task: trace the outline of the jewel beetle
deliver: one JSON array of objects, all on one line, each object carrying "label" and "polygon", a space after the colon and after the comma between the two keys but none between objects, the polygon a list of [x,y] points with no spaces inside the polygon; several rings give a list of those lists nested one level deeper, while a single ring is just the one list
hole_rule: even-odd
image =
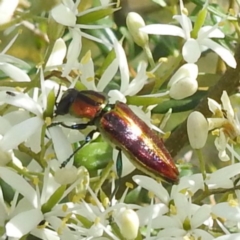
[{"label": "jewel beetle", "polygon": [[73,129],[83,129],[90,125],[96,126],[96,130],[91,131],[86,138],[86,142],[71,155],[67,160],[63,162],[61,166],[64,167],[74,154],[81,148],[90,141],[94,132],[98,131],[109,144],[119,150],[119,153],[117,159],[117,172],[120,179],[121,175],[122,161],[121,153],[123,152],[133,164],[138,169],[148,175],[156,179],[160,179],[172,183],[178,182],[178,178],[179,172],[172,159],[161,138],[123,102],[118,101],[114,104],[110,104],[106,95],[100,92],[89,90],[79,91],[73,88],[71,88],[64,93],[55,111],[56,115],[62,115],[69,114],[76,117],[89,119],[87,123],[76,124],[71,126],[68,126],[63,123],[59,123],[63,126]]}]

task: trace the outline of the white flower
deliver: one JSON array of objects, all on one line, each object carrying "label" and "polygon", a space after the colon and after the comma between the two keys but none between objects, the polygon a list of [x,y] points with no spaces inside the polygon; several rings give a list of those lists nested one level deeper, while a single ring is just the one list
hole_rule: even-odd
[{"label": "white flower", "polygon": [[[80,185],[80,186],[84,185],[86,190],[88,186],[88,182],[86,180],[86,172],[83,170],[74,183],[72,183],[67,189],[65,185],[59,185],[54,179],[50,171],[49,165],[44,170],[43,178],[39,180],[36,176],[31,178],[32,184],[27,181],[18,173],[7,168],[0,167],[0,176],[2,180],[6,182],[16,191],[11,208],[7,211],[1,211],[0,225],[3,219],[6,224],[6,233],[8,237],[20,238],[29,233],[42,239],[42,235],[49,235],[49,238],[44,237],[43,239],[59,239],[58,236],[68,235],[68,239],[74,239],[74,235],[78,239],[82,237],[81,231],[75,231],[71,229],[71,224],[66,224],[66,220],[69,218],[76,218],[72,213],[74,208],[75,210],[79,207],[70,202],[61,203],[66,197],[70,193]],[[5,208],[2,200],[1,199],[1,190],[0,192],[0,211]],[[39,224],[51,227],[49,229],[43,227],[39,227]],[[19,201],[19,194],[23,198]],[[38,181],[42,181],[41,185]],[[39,186],[43,186],[40,190]],[[69,209],[71,205],[73,209]]]},{"label": "white flower", "polygon": [[[219,157],[222,161],[226,161],[231,160],[226,152],[226,147],[228,146],[228,142],[231,138],[231,140],[235,141],[236,139],[240,134],[240,126],[239,121],[236,115],[235,114],[228,96],[226,91],[223,91],[223,93],[221,97],[222,106],[212,99],[208,99],[208,104],[210,111],[214,114],[213,118],[208,118],[209,128],[209,130],[218,129],[218,135],[215,140],[215,145],[217,149],[219,152]],[[216,133],[216,130],[213,132]]]},{"label": "white flower", "polygon": [[208,231],[203,230],[201,226],[205,224],[203,223],[210,218],[210,206],[206,205],[198,206],[191,203],[191,199],[188,198],[182,194],[177,194],[174,199],[174,205],[171,206],[170,216],[161,216],[156,219],[153,223],[153,227],[158,229],[159,227],[164,229],[158,233],[158,238],[165,237],[178,237],[198,239],[203,239],[208,240],[214,239],[212,235],[207,232]]},{"label": "white flower", "polygon": [[213,237],[207,232],[201,229],[201,225],[208,219],[210,218],[210,207],[206,205],[200,206],[195,205],[191,203],[190,195],[194,194],[198,190],[201,188],[202,182],[200,179],[196,179],[196,183],[189,177],[181,178],[179,185],[174,185],[171,192],[170,196],[167,191],[163,186],[152,179],[144,176],[134,176],[134,181],[139,185],[145,188],[154,194],[161,202],[150,206],[144,207],[137,211],[140,221],[140,226],[146,225],[151,221],[151,228],[158,229],[162,229],[158,234],[158,239],[162,238],[173,237],[187,237],[194,236],[195,238],[202,237],[202,239],[213,239]]},{"label": "white flower", "polygon": [[72,40],[68,48],[67,57],[67,61],[64,68],[62,75],[67,77],[71,70],[75,68],[78,63],[78,58],[82,48],[82,37],[104,44],[108,47],[111,46],[111,43],[100,39],[80,30],[83,29],[101,29],[107,27],[100,25],[95,25],[77,24],[77,17],[82,16],[89,13],[109,7],[109,6],[113,4],[104,5],[86,10],[78,13],[78,6],[81,0],[75,1],[70,0],[68,1],[64,1],[56,6],[51,11],[52,16],[56,22],[69,27],[69,32],[72,38]]},{"label": "white flower", "polygon": [[[0,146],[1,150],[6,151],[17,148],[19,144],[24,143],[25,141],[26,146],[30,147],[33,152],[41,152],[41,134],[42,128],[45,124],[44,112],[47,106],[47,97],[50,91],[55,88],[56,93],[59,86],[52,82],[51,81],[41,81],[42,90],[42,94],[38,97],[38,89],[35,89],[37,98],[36,101],[28,95],[23,93],[17,92],[13,89],[9,94],[9,91],[0,91],[0,104],[7,104],[12,105],[16,107],[25,109],[27,111],[16,111],[4,116],[0,118],[0,122],[3,123],[7,120],[9,121],[9,128],[2,133],[3,137],[0,141]],[[51,138],[53,142],[53,146],[58,159],[61,162],[65,161],[72,153],[73,151],[71,144],[68,140],[66,136],[62,131],[60,127],[57,126],[47,129],[46,134],[48,135],[48,139],[46,137],[46,141]],[[81,134],[78,136],[78,140],[83,138]],[[35,114],[33,116],[29,114],[29,113]],[[68,135],[69,134],[72,133],[68,131]],[[21,118],[19,117],[21,114]]]},{"label": "white flower", "polygon": [[189,63],[193,63],[197,62],[200,57],[203,50],[210,49],[217,53],[230,67],[235,68],[236,66],[236,62],[230,51],[223,47],[219,44],[210,39],[213,38],[224,38],[224,33],[218,29],[219,23],[214,26],[203,26],[198,32],[197,38],[195,39],[191,37],[192,27],[191,19],[186,16],[183,12],[184,7],[182,1],[180,0],[180,5],[181,15],[176,15],[172,17],[178,21],[181,27],[165,24],[151,24],[140,29],[149,34],[154,34],[176,36],[181,37],[186,40],[183,46],[182,53],[184,60]]}]

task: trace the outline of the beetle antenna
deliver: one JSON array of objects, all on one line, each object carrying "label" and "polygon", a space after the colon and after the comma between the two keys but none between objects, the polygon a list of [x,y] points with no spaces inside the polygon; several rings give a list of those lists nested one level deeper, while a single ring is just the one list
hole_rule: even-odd
[{"label": "beetle antenna", "polygon": [[62,163],[60,166],[60,168],[64,168],[71,159],[78,151],[92,140],[94,133],[98,131],[99,130],[92,130],[86,137],[84,143],[73,151],[73,153],[63,162]]}]

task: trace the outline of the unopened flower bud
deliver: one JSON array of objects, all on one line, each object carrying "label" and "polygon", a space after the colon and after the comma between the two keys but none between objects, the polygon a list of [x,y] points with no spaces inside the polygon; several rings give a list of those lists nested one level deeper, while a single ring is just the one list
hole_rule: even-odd
[{"label": "unopened flower bud", "polygon": [[55,173],[55,177],[54,175],[56,182],[57,182],[62,185],[74,183],[73,182],[77,179],[78,175],[78,169],[74,166],[73,166],[69,168],[62,168],[58,170]]},{"label": "unopened flower bud", "polygon": [[189,116],[187,122],[187,128],[188,136],[191,147],[195,149],[199,149],[203,148],[207,140],[208,132],[208,123],[206,119],[200,112],[194,111]]},{"label": "unopened flower bud", "polygon": [[145,46],[148,42],[148,34],[144,33],[138,29],[145,26],[145,23],[142,17],[138,14],[134,12],[129,12],[127,16],[126,22],[129,32],[133,38],[134,42],[141,47],[145,47]]},{"label": "unopened flower bud", "polygon": [[192,95],[196,92],[198,87],[198,83],[196,79],[198,74],[198,68],[196,64],[188,63],[189,64],[185,64],[179,68],[171,78],[168,84],[169,89],[170,87],[169,93],[170,97],[174,98],[175,99],[182,99]]},{"label": "unopened flower bud", "polygon": [[169,94],[171,98],[176,99],[183,99],[192,95],[197,91],[198,85],[197,81],[189,78],[183,78],[174,84],[170,89],[170,90]]},{"label": "unopened flower bud", "polygon": [[127,209],[124,207],[122,207],[115,215],[114,217],[117,224],[120,230],[123,237],[128,240],[135,239],[136,239],[137,235],[138,235],[139,223],[139,219],[137,214],[136,213],[136,212],[131,209]]}]

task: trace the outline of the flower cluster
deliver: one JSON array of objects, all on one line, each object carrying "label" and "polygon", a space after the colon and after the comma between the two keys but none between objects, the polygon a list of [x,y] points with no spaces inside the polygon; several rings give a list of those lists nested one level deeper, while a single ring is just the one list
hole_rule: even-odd
[{"label": "flower cluster", "polygon": [[[228,240],[240,238],[239,189],[240,158],[238,151],[240,128],[237,112],[232,106],[232,101],[238,102],[238,94],[230,100],[227,89],[221,89],[221,103],[205,95],[210,85],[200,90],[199,62],[208,50],[212,50],[221,59],[219,64],[225,62],[233,73],[238,64],[229,49],[233,46],[225,35],[226,29],[222,28],[224,18],[220,20],[219,15],[212,11],[207,1],[196,15],[199,5],[193,13],[197,16],[189,16],[182,0],[178,2],[181,14],[173,16],[173,24],[145,24],[143,17],[134,12],[127,13],[125,29],[113,31],[113,15],[120,7],[106,0],[96,2],[79,0],[35,1],[1,0],[0,5],[0,27],[3,31],[1,38],[5,46],[0,55],[0,230],[0,239],[82,239],[86,240],[97,239],[145,239],[149,240],[166,239],[207,239]],[[173,153],[174,149],[167,150],[162,139],[169,137],[168,131],[174,131],[175,127],[182,128],[179,119],[187,116],[185,133],[198,158],[198,165],[192,150],[184,149],[181,158],[176,164],[169,152]],[[156,61],[152,41],[160,43],[158,38],[152,38],[151,34],[160,35],[161,41],[167,35],[172,39],[179,36],[183,40],[177,44],[178,54],[165,56]],[[198,102],[208,98],[205,111],[212,112],[207,119],[200,111],[187,112],[193,109],[192,103]],[[224,165],[219,161],[207,162],[203,152],[207,142],[212,154],[216,150],[214,158],[224,161]],[[129,176],[136,168],[146,175]],[[38,45],[31,53],[31,44]],[[36,42],[29,44],[29,36]],[[166,8],[166,2],[162,1],[162,6]],[[125,39],[118,36],[123,32]],[[139,46],[135,50],[133,42]],[[203,89],[204,95],[199,97]],[[236,38],[235,33],[230,36]]]}]

